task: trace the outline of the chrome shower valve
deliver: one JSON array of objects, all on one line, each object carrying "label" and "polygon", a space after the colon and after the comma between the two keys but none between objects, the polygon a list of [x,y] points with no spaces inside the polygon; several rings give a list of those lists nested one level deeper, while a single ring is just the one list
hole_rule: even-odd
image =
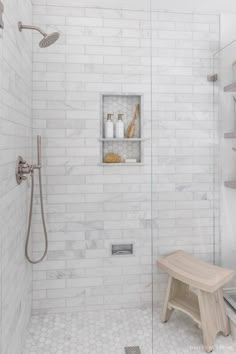
[{"label": "chrome shower valve", "polygon": [[21,156],[19,156],[16,163],[16,179],[18,184],[20,184],[22,181],[27,179],[27,177],[26,175],[34,173],[34,170],[37,169],[41,169],[41,165],[39,164],[30,164],[25,161]]},{"label": "chrome shower valve", "polygon": [[32,167],[33,166],[29,164],[20,156],[19,156],[16,163],[16,180],[19,185],[22,181],[27,179],[26,175],[31,173],[33,171]]}]

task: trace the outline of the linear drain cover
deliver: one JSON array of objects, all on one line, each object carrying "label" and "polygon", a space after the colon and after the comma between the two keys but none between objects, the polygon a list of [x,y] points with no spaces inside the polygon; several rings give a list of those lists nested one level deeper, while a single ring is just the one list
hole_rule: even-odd
[{"label": "linear drain cover", "polygon": [[141,354],[141,352],[140,347],[135,346],[133,347],[125,347],[125,354]]}]

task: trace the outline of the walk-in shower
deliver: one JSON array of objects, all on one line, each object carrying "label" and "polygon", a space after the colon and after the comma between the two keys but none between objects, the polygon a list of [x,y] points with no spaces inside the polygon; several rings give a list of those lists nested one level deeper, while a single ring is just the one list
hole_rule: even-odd
[{"label": "walk-in shower", "polygon": [[57,41],[60,36],[61,35],[57,32],[53,32],[48,34],[45,32],[40,28],[36,26],[30,25],[23,25],[22,22],[18,22],[18,27],[20,32],[22,32],[23,29],[35,30],[42,34],[44,38],[40,41],[39,46],[42,48],[46,48],[53,44]]},{"label": "walk-in shower", "polygon": [[[228,186],[236,186],[236,114],[235,93],[225,92],[223,88],[236,81],[236,66],[232,74],[232,64],[236,59],[236,43],[213,58],[213,54],[232,39],[222,40],[220,17],[214,4],[204,13],[211,0],[203,1],[198,14],[193,0],[189,0],[188,6],[172,0],[165,2],[107,0],[86,2],[62,0],[0,0],[0,268],[0,354],[80,353],[85,354],[140,354],[203,353],[198,307],[198,298],[175,293],[176,308],[183,302],[182,312],[189,306],[189,315],[174,310],[170,322],[163,325],[160,319],[168,288],[168,275],[156,264],[164,255],[181,250],[202,261],[235,269],[236,239],[236,192]],[[220,336],[216,339],[215,354],[235,353],[231,337]],[[236,277],[224,290],[236,300]],[[105,135],[108,115],[112,115],[110,138]],[[135,124],[134,134],[125,134],[132,120]],[[221,145],[225,156],[219,158]],[[235,16],[231,28],[234,37]],[[140,113],[133,119],[138,105]],[[107,154],[114,154],[108,163]],[[223,128],[218,132],[220,121]]]},{"label": "walk-in shower", "polygon": [[[48,248],[48,239],[46,226],[44,214],[43,199],[42,182],[41,167],[42,169],[41,158],[41,137],[37,135],[37,151],[38,159],[37,164],[30,164],[25,161],[21,156],[18,157],[16,165],[16,179],[18,184],[22,184],[22,181],[27,180],[27,175],[31,175],[31,191],[30,206],[29,217],[28,221],[27,234],[25,246],[25,255],[28,261],[33,264],[36,264],[42,261],[46,257]],[[44,233],[45,243],[45,248],[42,257],[36,260],[31,260],[29,253],[29,245],[32,217],[33,206],[34,190],[35,181],[34,180],[34,172],[37,168],[38,172],[39,180],[40,204],[42,221]]]}]

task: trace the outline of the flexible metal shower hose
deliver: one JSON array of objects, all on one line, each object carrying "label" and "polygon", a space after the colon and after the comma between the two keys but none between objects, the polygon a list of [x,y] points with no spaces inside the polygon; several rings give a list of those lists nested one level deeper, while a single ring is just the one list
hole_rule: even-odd
[{"label": "flexible metal shower hose", "polygon": [[48,249],[48,239],[44,214],[43,200],[42,185],[41,168],[39,168],[39,186],[40,196],[41,214],[43,226],[45,242],[45,249],[43,254],[41,258],[37,260],[32,260],[29,255],[29,243],[31,227],[32,219],[33,202],[34,192],[34,170],[31,171],[31,192],[30,207],[27,234],[25,246],[25,255],[27,259],[31,264],[35,264],[39,263],[46,257]]}]

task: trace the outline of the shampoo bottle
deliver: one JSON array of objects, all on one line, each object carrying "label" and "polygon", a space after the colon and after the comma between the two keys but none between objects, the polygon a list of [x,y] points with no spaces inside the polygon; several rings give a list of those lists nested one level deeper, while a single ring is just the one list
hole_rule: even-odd
[{"label": "shampoo bottle", "polygon": [[107,114],[107,119],[105,123],[105,138],[114,138],[114,126],[113,122],[111,118],[112,118],[112,114]]},{"label": "shampoo bottle", "polygon": [[118,121],[116,122],[115,131],[115,137],[118,138],[124,138],[124,129],[123,114],[118,114]]}]

